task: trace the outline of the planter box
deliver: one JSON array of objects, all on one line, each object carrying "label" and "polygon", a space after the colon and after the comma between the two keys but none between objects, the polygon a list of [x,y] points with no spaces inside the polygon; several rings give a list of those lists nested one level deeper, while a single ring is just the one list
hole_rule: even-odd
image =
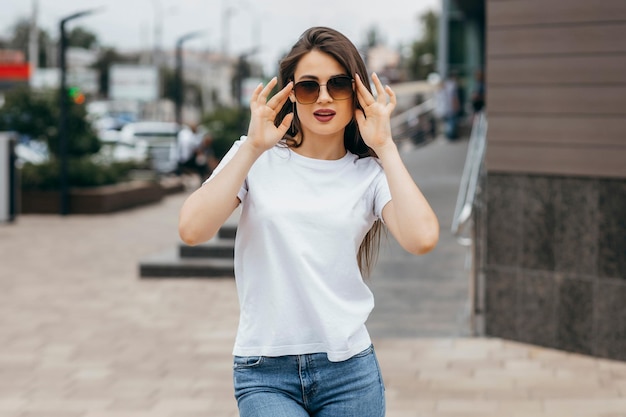
[{"label": "planter box", "polygon": [[[165,186],[153,181],[133,181],[112,185],[89,188],[71,188],[69,194],[69,208],[70,214],[97,214],[108,213],[139,206],[159,202],[164,196],[185,189],[182,185],[177,186],[170,180]],[[46,191],[22,190],[21,197],[20,214],[56,214],[60,212],[60,191]]]}]

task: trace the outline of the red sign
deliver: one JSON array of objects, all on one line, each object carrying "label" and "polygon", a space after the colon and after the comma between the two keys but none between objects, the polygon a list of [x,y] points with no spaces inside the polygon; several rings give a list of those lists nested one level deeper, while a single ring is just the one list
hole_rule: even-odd
[{"label": "red sign", "polygon": [[18,63],[0,63],[0,80],[5,81],[28,81],[30,77],[30,64],[26,63],[16,64]]}]

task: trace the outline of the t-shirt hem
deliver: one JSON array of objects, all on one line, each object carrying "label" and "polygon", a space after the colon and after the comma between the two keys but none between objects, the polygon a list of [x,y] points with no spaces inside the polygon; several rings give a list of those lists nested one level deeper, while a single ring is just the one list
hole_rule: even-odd
[{"label": "t-shirt hem", "polygon": [[247,348],[236,346],[233,350],[233,355],[238,356],[257,356],[274,357],[300,355],[319,353],[326,353],[330,362],[340,362],[346,360],[368,348],[372,343],[369,337],[366,339],[360,340],[352,345],[349,349],[340,351],[328,349],[328,346],[322,343],[308,344],[302,345],[253,347]]}]

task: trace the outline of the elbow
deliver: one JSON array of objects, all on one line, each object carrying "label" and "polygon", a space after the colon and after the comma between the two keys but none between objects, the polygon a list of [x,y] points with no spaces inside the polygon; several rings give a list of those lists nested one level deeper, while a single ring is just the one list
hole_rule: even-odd
[{"label": "elbow", "polygon": [[184,222],[180,220],[178,230],[180,239],[187,245],[191,246],[195,246],[209,240],[211,236],[207,237],[205,233],[201,233],[198,228]]},{"label": "elbow", "polygon": [[183,243],[190,246],[194,246],[200,243],[200,242],[198,238],[195,233],[194,233],[187,228],[186,228],[179,226],[179,236]]},{"label": "elbow", "polygon": [[416,255],[423,255],[428,253],[435,249],[438,243],[439,237],[439,230],[435,229],[429,233],[420,235],[418,238],[414,239],[411,243],[406,245],[405,248],[409,253]]},{"label": "elbow", "polygon": [[422,243],[417,254],[420,255],[426,254],[434,250],[438,243],[438,232],[437,235],[434,237]]}]

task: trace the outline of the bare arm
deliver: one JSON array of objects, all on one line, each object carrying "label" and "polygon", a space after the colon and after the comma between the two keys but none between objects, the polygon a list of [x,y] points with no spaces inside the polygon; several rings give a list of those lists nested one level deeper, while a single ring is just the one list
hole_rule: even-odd
[{"label": "bare arm", "polygon": [[216,176],[190,195],[183,204],[179,216],[179,234],[184,243],[191,245],[196,245],[212,238],[232,213],[239,203],[237,195],[251,167],[261,154],[275,145],[284,136],[294,115],[288,114],[278,127],[274,126],[274,118],[287,99],[292,87],[291,82],[273,97],[267,101],[268,95],[277,82],[275,77],[264,87],[260,84],[255,90],[251,99],[251,118],[248,134],[248,138],[233,157]]},{"label": "bare arm", "polygon": [[179,233],[181,238],[186,244],[195,245],[206,241],[212,238],[240,203],[237,195],[250,169],[259,155],[246,141],[225,167],[210,181],[206,183],[188,197],[182,206],[179,217]]},{"label": "bare arm", "polygon": [[377,99],[366,89],[358,75],[356,77],[358,98],[363,110],[356,110],[356,117],[360,132],[367,145],[374,149],[382,163],[390,190],[392,199],[384,208],[382,214],[388,229],[404,249],[413,254],[423,254],[428,252],[436,246],[439,236],[439,225],[436,215],[410,175],[403,162],[391,135],[390,116],[396,104],[396,96],[389,87],[384,88],[375,73],[373,79],[377,92]]},{"label": "bare arm", "polygon": [[385,149],[378,148],[376,151],[383,165],[391,193],[392,199],[384,208],[382,214],[386,224],[392,234],[398,241],[404,249],[413,254],[423,254],[429,252],[436,246],[439,236],[439,225],[437,217],[426,199],[413,180],[400,157],[397,147],[393,143]]}]

